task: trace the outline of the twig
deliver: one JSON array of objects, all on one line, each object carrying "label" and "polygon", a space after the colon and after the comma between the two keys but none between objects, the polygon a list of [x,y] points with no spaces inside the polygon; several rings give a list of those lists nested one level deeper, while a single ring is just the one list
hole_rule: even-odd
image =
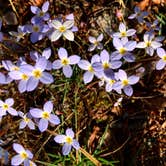
[{"label": "twig", "polygon": [[105,157],[115,153],[122,149],[128,141],[130,139],[130,135],[125,142],[118,148],[115,150],[111,152],[109,152],[105,154],[100,155],[101,157]]},{"label": "twig", "polygon": [[13,3],[12,0],[9,0],[10,3],[12,8],[15,13],[17,17],[18,19],[19,17],[19,16]]}]

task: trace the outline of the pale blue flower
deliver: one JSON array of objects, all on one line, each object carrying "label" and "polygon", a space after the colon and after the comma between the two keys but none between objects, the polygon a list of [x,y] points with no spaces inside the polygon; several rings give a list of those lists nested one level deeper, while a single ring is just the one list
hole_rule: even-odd
[{"label": "pale blue flower", "polygon": [[24,166],[30,166],[30,159],[34,158],[33,157],[33,155],[29,150],[25,149],[24,148],[22,145],[15,143],[13,144],[13,148],[18,154],[13,157],[12,157],[11,161],[11,165],[13,166],[17,166],[22,164],[23,162],[24,164]]},{"label": "pale blue flower", "polygon": [[21,118],[22,116],[22,120],[21,120],[19,125],[19,129],[23,129],[27,126],[32,130],[36,129],[35,128],[35,125],[33,121],[30,119],[30,115],[28,116],[27,112],[25,115],[23,112],[19,111],[18,114]]},{"label": "pale blue flower", "polygon": [[121,39],[121,40],[118,38],[113,38],[113,46],[118,50],[114,52],[111,55],[112,59],[118,60],[122,58],[123,58],[128,62],[134,62],[135,60],[135,56],[130,52],[133,51],[136,47],[136,41],[128,41],[128,39]]},{"label": "pale blue flower", "polygon": [[5,116],[7,112],[12,115],[15,116],[19,115],[18,114],[16,110],[12,107],[14,103],[14,102],[13,98],[9,98],[4,101],[0,100],[0,117],[4,116],[4,114]]},{"label": "pale blue flower", "polygon": [[127,28],[124,23],[120,23],[119,28],[119,32],[114,33],[113,36],[114,37],[122,38],[126,38],[132,36],[136,33],[136,30],[134,29],[128,29],[127,31]]},{"label": "pale blue flower", "polygon": [[101,50],[102,48],[103,50],[103,44],[101,42],[103,39],[103,34],[100,34],[97,38],[90,36],[89,35],[89,40],[91,44],[88,49],[88,51],[92,51],[96,49],[96,48]]},{"label": "pale blue flower", "polygon": [[147,15],[148,17],[148,12],[146,11],[141,11],[139,7],[137,6],[135,6],[134,11],[135,13],[130,15],[128,18],[128,19],[132,19],[136,18],[138,21],[138,22],[142,24],[143,22],[144,24],[144,19]]},{"label": "pale blue flower", "polygon": [[166,65],[166,51],[162,48],[157,48],[157,54],[161,59],[157,62],[156,67],[157,70],[159,70],[163,69]]},{"label": "pale blue flower", "polygon": [[29,78],[26,84],[26,90],[29,91],[33,91],[38,85],[40,81],[44,84],[51,84],[53,82],[53,78],[51,74],[47,72],[45,72],[45,70],[47,66],[47,61],[45,57],[40,57],[42,58],[39,58],[35,65],[36,66],[34,66],[27,64],[21,66],[20,69],[21,72],[24,73],[29,76]]},{"label": "pale blue flower", "polygon": [[68,56],[67,50],[66,49],[61,47],[58,51],[58,55],[60,59],[54,61],[52,65],[53,65],[53,69],[58,69],[62,68],[63,72],[65,76],[65,77],[70,78],[72,76],[73,72],[71,65],[77,64],[80,60],[80,57],[78,55],[74,55]]},{"label": "pale blue flower", "polygon": [[39,122],[38,126],[40,131],[43,132],[46,130],[47,130],[48,126],[48,124],[49,122],[54,125],[56,125],[60,124],[60,119],[58,118],[59,117],[51,113],[53,110],[53,105],[51,101],[47,101],[44,105],[43,107],[43,111],[42,109],[34,108],[30,110],[31,115],[35,118],[39,118],[40,119]]},{"label": "pale blue flower", "polygon": [[60,22],[59,20],[53,20],[51,24],[51,25],[54,29],[52,33],[51,33],[49,37],[52,42],[57,40],[62,36],[63,36],[68,40],[70,41],[74,41],[74,34],[72,30],[72,28],[74,25],[74,20],[68,20],[64,22]]},{"label": "pale blue flower", "polygon": [[119,69],[118,73],[116,75],[116,79],[120,80],[116,82],[115,83],[113,86],[113,90],[114,88],[117,92],[121,90],[122,88],[124,92],[127,96],[131,96],[133,93],[133,89],[131,85],[132,85],[136,84],[139,80],[139,77],[134,75],[128,77],[126,72],[124,70],[120,69]]},{"label": "pale blue flower", "polygon": [[144,41],[143,42],[139,42],[136,47],[139,48],[143,48],[147,51],[145,52],[151,56],[154,54],[154,50],[155,50],[160,47],[163,45],[157,40],[156,40],[155,36],[152,34],[144,34]]},{"label": "pale blue flower", "polygon": [[38,23],[36,24],[43,22],[41,21],[45,21],[49,20],[50,16],[48,12],[47,12],[49,8],[49,1],[46,1],[42,6],[41,10],[39,7],[35,6],[31,6],[31,10],[33,14],[36,14],[34,15],[36,16],[32,17],[31,22],[34,24]]},{"label": "pale blue flower", "polygon": [[55,139],[55,142],[62,144],[63,144],[62,151],[63,155],[68,155],[70,152],[72,147],[76,149],[77,150],[79,150],[80,146],[78,141],[76,139],[72,139],[74,138],[74,133],[72,129],[68,128],[65,133],[67,135],[59,135],[55,136],[54,141]]},{"label": "pale blue flower", "polygon": [[98,56],[97,54],[93,56],[91,60],[91,62],[90,62],[86,60],[80,60],[78,64],[78,65],[82,70],[86,70],[86,71],[83,75],[83,80],[85,84],[86,84],[92,81],[95,75],[96,76],[98,77],[99,76],[98,72],[95,72],[94,68],[92,66],[93,63],[100,62],[100,59],[99,54]]}]

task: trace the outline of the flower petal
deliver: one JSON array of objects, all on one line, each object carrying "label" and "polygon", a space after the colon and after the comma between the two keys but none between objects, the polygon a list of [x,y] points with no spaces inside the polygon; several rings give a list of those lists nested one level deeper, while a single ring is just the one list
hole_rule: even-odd
[{"label": "flower petal", "polygon": [[50,40],[53,42],[58,40],[62,35],[62,32],[58,31],[60,30],[55,30],[50,36]]},{"label": "flower petal", "polygon": [[50,116],[49,120],[52,124],[56,125],[60,124],[60,120],[59,117],[53,114],[50,114]]},{"label": "flower petal", "polygon": [[30,110],[30,114],[35,118],[41,118],[42,117],[42,113],[43,111],[41,109],[35,108]]},{"label": "flower petal", "polygon": [[14,109],[10,107],[7,111],[9,111],[7,112],[14,116],[17,116],[18,114],[18,112]]},{"label": "flower petal", "polygon": [[60,59],[65,58],[69,57],[68,56],[67,50],[65,48],[61,47],[58,51],[58,55]]},{"label": "flower petal", "polygon": [[84,73],[83,78],[85,84],[86,84],[92,81],[93,77],[94,77],[94,73],[88,71]]},{"label": "flower petal", "polygon": [[24,147],[21,145],[17,143],[14,143],[13,145],[13,149],[18,153],[23,152],[21,151],[25,151]]},{"label": "flower petal", "polygon": [[72,145],[77,151],[80,147],[79,142],[77,140],[73,139],[73,141]]},{"label": "flower petal", "polygon": [[71,137],[72,139],[74,137],[74,133],[72,129],[70,128],[68,128],[65,133],[66,133],[66,135]]},{"label": "flower petal", "polygon": [[5,103],[9,105],[10,106],[11,106],[15,103],[14,102],[13,98],[9,98],[5,100]]},{"label": "flower petal", "polygon": [[74,41],[74,33],[70,30],[66,30],[63,34],[64,37],[70,41]]},{"label": "flower petal", "polygon": [[48,112],[51,113],[53,109],[53,103],[51,101],[47,101],[44,105],[43,110]]},{"label": "flower petal", "polygon": [[33,91],[37,86],[39,82],[39,79],[35,79],[34,77],[30,77],[28,81],[27,82],[27,91]]},{"label": "flower petal", "polygon": [[67,20],[69,21],[65,21],[63,25],[64,27],[65,25],[66,29],[70,29],[74,24],[74,20]]},{"label": "flower petal", "polygon": [[159,70],[163,69],[166,65],[166,61],[165,63],[161,58],[157,63],[156,65],[156,69]]},{"label": "flower petal", "polygon": [[68,66],[63,66],[63,72],[65,76],[65,77],[70,78],[72,75],[73,71],[70,65],[66,65]]},{"label": "flower petal", "polygon": [[24,160],[19,154],[17,156],[16,154],[13,158],[12,156],[11,163],[12,166],[17,166],[21,164]]},{"label": "flower petal", "polygon": [[107,62],[109,62],[110,56],[108,52],[107,50],[106,52],[105,48],[102,52],[101,50],[100,58],[101,56],[101,61],[102,63]]},{"label": "flower petal", "polygon": [[69,62],[71,65],[76,64],[80,61],[80,57],[76,55],[73,55],[68,58],[70,62]]},{"label": "flower petal", "polygon": [[129,76],[128,79],[130,85],[136,84],[139,80],[139,77],[137,76],[132,75],[134,76]]},{"label": "flower petal", "polygon": [[53,20],[51,24],[55,29],[59,29],[62,25],[62,23],[61,22],[57,20]]},{"label": "flower petal", "polygon": [[80,60],[78,64],[79,67],[84,70],[88,70],[88,68],[91,64],[90,65],[89,61],[85,60]]},{"label": "flower petal", "polygon": [[48,126],[48,120],[44,119],[40,119],[38,126],[40,131],[43,132],[46,130],[47,130]]},{"label": "flower petal", "polygon": [[42,69],[40,70],[44,71],[47,65],[47,61],[45,57],[40,57],[42,58],[39,58],[35,65],[35,68]]},{"label": "flower petal", "polygon": [[66,136],[64,135],[58,135],[54,137],[54,141],[57,143],[65,143],[66,139],[65,141]]},{"label": "flower petal", "polygon": [[65,143],[62,148],[62,151],[63,155],[68,155],[70,153],[72,145],[70,144]]},{"label": "flower petal", "polygon": [[52,65],[53,69],[60,69],[62,66],[61,60],[55,60]]},{"label": "flower petal", "polygon": [[124,90],[124,93],[128,96],[132,96],[133,92],[133,88],[129,85],[127,86],[125,86],[123,90]]},{"label": "flower petal", "polygon": [[41,76],[40,81],[44,84],[50,84],[54,81],[53,77],[50,73],[46,72],[43,72],[42,77]]}]

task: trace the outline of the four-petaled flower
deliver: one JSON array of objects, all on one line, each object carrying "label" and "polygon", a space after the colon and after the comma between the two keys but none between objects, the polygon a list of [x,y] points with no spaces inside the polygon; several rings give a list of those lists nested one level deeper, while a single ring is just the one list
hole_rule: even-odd
[{"label": "four-petaled flower", "polygon": [[53,82],[53,78],[51,74],[47,72],[43,71],[45,70],[47,65],[47,61],[45,57],[40,57],[42,58],[39,58],[35,65],[36,66],[34,66],[27,64],[23,65],[20,67],[20,71],[29,76],[29,78],[26,84],[26,90],[28,91],[32,91],[36,88],[40,81],[44,84],[49,84]]},{"label": "four-petaled flower", "polygon": [[101,49],[99,50],[103,49],[103,44],[101,42],[103,39],[103,34],[100,34],[97,38],[90,36],[89,35],[89,40],[91,44],[88,49],[88,51],[92,51],[96,49],[94,48]]},{"label": "four-petaled flower", "polygon": [[23,112],[19,111],[18,114],[21,118],[22,116],[22,119],[19,125],[19,129],[23,129],[27,126],[32,130],[36,129],[35,128],[35,125],[33,121],[32,121],[28,115],[29,114],[24,114]]},{"label": "four-petaled flower", "polygon": [[4,116],[5,114],[6,116],[6,112],[7,112],[12,115],[15,116],[19,115],[18,114],[17,112],[13,107],[12,109],[12,104],[13,106],[14,102],[13,98],[9,98],[5,100],[5,101],[4,103],[1,99],[0,102],[0,117]]},{"label": "four-petaled flower", "polygon": [[111,54],[112,58],[112,59],[116,59],[118,60],[122,58],[123,57],[127,62],[131,62],[135,61],[135,57],[134,56],[131,52],[132,51],[135,49],[136,45],[136,41],[128,41],[128,39],[121,39],[121,40],[118,38],[113,38],[113,43],[114,47],[118,50],[116,51]]},{"label": "four-petaled flower", "polygon": [[43,132],[46,130],[47,130],[48,126],[48,122],[52,123],[50,124],[58,125],[60,123],[60,119],[58,118],[59,117],[51,113],[53,109],[53,105],[51,101],[47,101],[44,105],[43,107],[43,111],[42,109],[34,108],[30,110],[30,114],[35,118],[40,118],[38,126],[40,131]]},{"label": "four-petaled flower", "polygon": [[60,59],[61,60],[55,60],[52,65],[53,65],[53,69],[58,69],[62,68],[64,75],[68,78],[70,78],[72,75],[73,71],[71,66],[69,65],[73,65],[76,64],[80,61],[80,57],[77,55],[73,55],[68,57],[68,54],[65,48],[60,48],[58,51],[58,55]]},{"label": "four-petaled flower", "polygon": [[50,37],[51,41],[55,41],[59,39],[62,35],[67,39],[70,41],[74,41],[74,35],[71,29],[72,28],[74,24],[74,20],[68,20],[63,23],[61,23],[61,22],[57,20],[53,20],[51,25],[54,29],[55,30],[51,33]]},{"label": "four-petaled flower", "polygon": [[130,15],[128,18],[128,19],[132,19],[136,18],[138,21],[138,22],[142,24],[144,21],[144,19],[147,15],[148,17],[148,12],[146,11],[141,11],[141,10],[137,5],[134,9],[134,11],[135,13]]},{"label": "four-petaled flower", "polygon": [[54,141],[55,139],[55,142],[64,144],[62,148],[62,151],[63,155],[68,155],[70,152],[72,147],[74,147],[77,151],[80,147],[79,143],[76,139],[72,139],[74,138],[74,133],[72,129],[68,128],[65,133],[67,134],[65,135],[59,135],[55,136]]},{"label": "four-petaled flower", "polygon": [[157,54],[161,59],[157,62],[156,67],[157,70],[159,70],[163,69],[166,65],[166,51],[162,48],[157,48]]},{"label": "four-petaled flower", "polygon": [[14,143],[13,146],[13,148],[18,154],[13,157],[12,157],[11,161],[11,165],[13,166],[17,166],[23,163],[24,163],[24,166],[30,166],[30,162],[32,162],[29,160],[33,158],[33,154],[28,150],[26,148],[25,150],[23,146],[17,143]]},{"label": "four-petaled flower", "polygon": [[86,85],[88,83],[91,82],[94,77],[94,75],[98,77],[98,73],[96,72],[95,71],[93,67],[92,68],[92,64],[96,62],[100,62],[100,59],[99,54],[98,56],[97,54],[93,56],[91,60],[91,64],[89,61],[85,60],[80,60],[78,64],[78,65],[82,70],[86,70],[86,71],[83,75],[83,80]]},{"label": "four-petaled flower", "polygon": [[118,72],[117,74],[116,72],[116,79],[121,80],[114,83],[116,84],[113,85],[113,90],[114,88],[117,92],[121,92],[120,91],[122,88],[124,92],[127,96],[131,96],[133,93],[133,89],[131,85],[132,85],[136,84],[139,80],[139,77],[134,75],[127,77],[127,75],[125,71],[120,69]]},{"label": "four-petaled flower", "polygon": [[47,13],[47,12],[49,8],[49,1],[47,1],[42,5],[42,9],[38,8],[40,7],[35,6],[31,6],[31,9],[32,13],[37,14],[33,17],[32,17],[31,21],[33,24],[40,23],[43,21],[47,21],[50,17],[49,13]]},{"label": "four-petaled flower", "polygon": [[143,42],[139,42],[136,47],[139,48],[145,48],[147,55],[148,53],[151,57],[154,53],[154,49],[155,50],[160,47],[162,46],[162,44],[156,40],[153,34],[149,34],[145,33],[143,39],[144,37],[144,41]]},{"label": "four-petaled flower", "polygon": [[120,23],[119,27],[119,31],[121,32],[117,32],[113,34],[113,37],[124,38],[128,38],[126,37],[133,36],[136,32],[136,30],[134,29],[128,29],[127,31],[125,24],[124,23]]}]

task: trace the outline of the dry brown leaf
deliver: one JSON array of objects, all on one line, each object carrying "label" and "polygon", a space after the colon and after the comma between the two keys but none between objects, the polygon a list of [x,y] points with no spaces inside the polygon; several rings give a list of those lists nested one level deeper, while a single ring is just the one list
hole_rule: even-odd
[{"label": "dry brown leaf", "polygon": [[145,10],[146,7],[149,6],[150,1],[148,0],[144,0],[142,1],[137,5],[141,10]]}]

